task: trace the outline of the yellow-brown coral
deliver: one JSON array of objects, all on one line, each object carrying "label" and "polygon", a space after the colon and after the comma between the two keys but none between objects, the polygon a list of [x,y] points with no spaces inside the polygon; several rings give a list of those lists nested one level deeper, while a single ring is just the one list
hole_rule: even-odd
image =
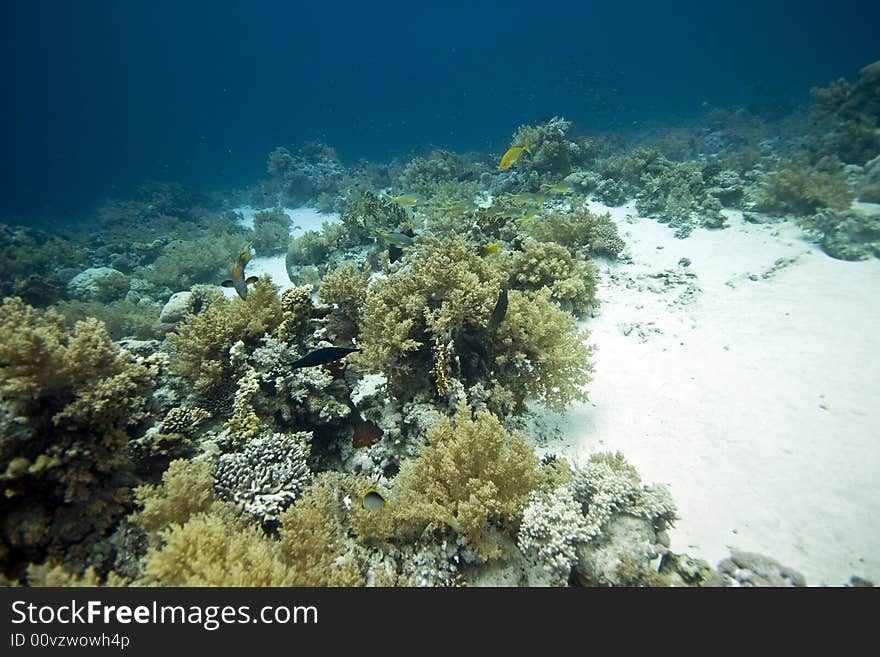
[{"label": "yellow-brown coral", "polygon": [[470,408],[463,402],[459,407],[453,424],[447,417],[441,418],[428,432],[428,445],[423,448],[420,457],[404,465],[395,483],[396,496],[392,507],[401,531],[415,538],[430,525],[450,528],[467,539],[483,558],[492,559],[499,555],[497,540],[494,535],[498,528],[509,524],[520,515],[528,499],[528,494],[542,482],[542,475],[539,460],[525,437],[517,432],[509,434],[494,415],[485,411],[472,420]]},{"label": "yellow-brown coral", "polygon": [[192,378],[197,389],[204,391],[230,381],[232,376],[228,351],[237,340],[256,342],[261,336],[276,329],[282,321],[282,308],[274,285],[268,275],[264,275],[258,281],[245,299],[220,297],[213,301],[207,309],[197,314],[189,315],[174,333],[168,335],[168,344],[173,354],[171,368],[174,373]]}]

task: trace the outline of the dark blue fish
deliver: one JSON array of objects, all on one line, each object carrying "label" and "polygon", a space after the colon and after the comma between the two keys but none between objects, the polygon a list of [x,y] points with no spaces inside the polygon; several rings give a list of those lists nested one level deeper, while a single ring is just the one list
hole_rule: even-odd
[{"label": "dark blue fish", "polygon": [[487,327],[489,332],[495,332],[505,317],[508,307],[508,290],[506,285],[501,287],[501,289],[495,306],[490,316]]},{"label": "dark blue fish", "polygon": [[298,368],[322,365],[338,360],[352,353],[361,351],[360,349],[354,348],[332,347],[326,347],[315,350],[291,364],[291,368]]}]

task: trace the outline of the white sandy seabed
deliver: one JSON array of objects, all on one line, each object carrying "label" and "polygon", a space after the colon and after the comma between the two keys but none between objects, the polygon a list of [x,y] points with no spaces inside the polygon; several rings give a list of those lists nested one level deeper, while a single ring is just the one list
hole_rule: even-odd
[{"label": "white sandy seabed", "polygon": [[[341,221],[339,215],[335,213],[323,214],[312,208],[303,207],[293,209],[284,207],[284,211],[291,219],[290,238],[297,238],[307,231],[321,231],[324,223],[333,223]],[[274,256],[265,256],[257,253],[247,265],[246,270],[248,276],[260,276],[265,273],[269,274],[274,282],[282,289],[293,286],[286,269],[286,253]],[[247,228],[252,228],[254,216],[259,210],[246,205],[234,209],[241,217],[239,224]],[[236,295],[235,290],[230,288],[221,288],[225,295],[231,298]]]},{"label": "white sandy seabed", "polygon": [[[696,231],[685,240],[676,239],[671,229],[650,219],[639,219],[632,204],[614,208],[593,204],[592,210],[611,213],[627,243],[632,262],[600,265],[599,309],[584,323],[596,348],[589,403],[573,405],[565,415],[548,417],[563,437],[544,448],[583,462],[595,451],[621,451],[647,481],[668,484],[681,516],[671,533],[672,549],[718,564],[731,547],[762,553],[801,572],[811,585],[842,585],[854,574],[880,584],[880,261],[846,262],[826,256],[792,223],[756,225],[743,222],[741,213],[728,212],[729,229]],[[288,211],[294,222],[292,237],[339,218],[306,208]],[[248,264],[248,274],[270,273],[277,284],[290,285],[282,257],[257,257]],[[254,210],[240,207],[246,225]],[[684,257],[692,262],[686,267],[677,264]]]},{"label": "white sandy seabed", "polygon": [[[672,549],[718,564],[731,547],[762,553],[802,573],[810,585],[843,585],[853,574],[880,583],[880,261],[846,262],[829,257],[807,240],[793,223],[754,225],[743,222],[741,213],[728,212],[730,227],[724,230],[695,230],[688,239],[676,240],[671,229],[650,219],[639,219],[632,205],[609,209],[596,205],[593,210],[610,211],[627,243],[632,262],[600,266],[599,309],[585,324],[596,347],[594,379],[588,388],[590,403],[574,405],[558,422],[565,443],[546,446],[583,462],[592,452],[621,450],[646,481],[668,484],[681,516],[671,533]],[[671,277],[651,277],[665,270],[675,272]],[[680,258],[689,258],[691,266],[679,267]]]}]

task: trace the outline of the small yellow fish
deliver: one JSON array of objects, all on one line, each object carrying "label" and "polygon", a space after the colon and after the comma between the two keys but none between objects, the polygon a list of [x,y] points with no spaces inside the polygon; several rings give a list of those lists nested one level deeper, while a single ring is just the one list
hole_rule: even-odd
[{"label": "small yellow fish", "polygon": [[387,509],[391,508],[390,503],[374,488],[369,488],[362,494],[361,504],[362,508],[371,510],[376,509]]},{"label": "small yellow fish", "polygon": [[397,231],[388,231],[379,229],[375,229],[373,232],[378,238],[387,243],[402,247],[411,247],[413,244],[413,237]]},{"label": "small yellow fish", "polygon": [[574,192],[574,187],[570,185],[565,183],[561,183],[547,184],[546,183],[541,185],[541,188],[553,194],[570,194]]},{"label": "small yellow fish", "polygon": [[499,166],[499,170],[503,171],[509,168],[518,161],[524,151],[529,153],[531,155],[532,153],[530,144],[526,144],[521,146],[511,146],[504,154],[501,159]]},{"label": "small yellow fish", "polygon": [[414,206],[418,204],[422,201],[421,197],[411,194],[403,194],[395,196],[389,196],[389,200],[393,202],[401,205]]},{"label": "small yellow fish", "polygon": [[485,257],[489,255],[497,255],[499,252],[499,248],[497,244],[488,244],[486,245],[482,245],[478,247],[478,255],[481,257]]},{"label": "small yellow fish", "polygon": [[509,198],[512,202],[523,205],[533,205],[537,203],[536,195],[529,193],[522,193],[516,194],[509,195]]},{"label": "small yellow fish", "polygon": [[451,214],[457,215],[464,214],[473,210],[475,206],[473,203],[461,202],[448,207],[444,208],[445,211]]}]

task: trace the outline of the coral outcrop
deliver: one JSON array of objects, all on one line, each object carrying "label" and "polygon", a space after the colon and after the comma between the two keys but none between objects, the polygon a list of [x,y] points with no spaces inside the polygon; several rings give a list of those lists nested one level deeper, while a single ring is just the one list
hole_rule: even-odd
[{"label": "coral outcrop", "polygon": [[103,325],[94,319],[79,322],[69,331],[62,317],[53,311],[40,312],[16,298],[6,298],[0,309],[0,325],[7,336],[0,346],[0,486],[2,490],[0,540],[6,568],[12,558],[38,562],[50,554],[58,558],[76,554],[75,544],[85,547],[101,537],[123,511],[127,496],[125,469],[130,432],[149,417],[152,382],[158,372],[153,362],[122,351],[111,341]]}]

